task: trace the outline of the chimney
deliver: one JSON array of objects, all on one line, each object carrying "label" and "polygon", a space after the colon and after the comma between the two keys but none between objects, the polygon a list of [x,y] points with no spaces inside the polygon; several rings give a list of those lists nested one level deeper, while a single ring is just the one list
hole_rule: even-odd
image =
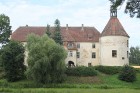
[{"label": "chimney", "polygon": [[68,24],[66,24],[66,30],[68,30]]},{"label": "chimney", "polygon": [[82,31],[84,31],[84,24],[82,24],[81,32]]}]

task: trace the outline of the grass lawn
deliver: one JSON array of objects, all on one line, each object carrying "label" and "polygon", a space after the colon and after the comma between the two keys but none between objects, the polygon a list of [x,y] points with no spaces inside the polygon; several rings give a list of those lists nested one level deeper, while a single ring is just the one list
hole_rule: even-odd
[{"label": "grass lawn", "polygon": [[28,89],[10,89],[2,88],[1,90],[0,88],[0,92],[4,92],[3,93],[7,92],[10,93],[8,92],[17,93],[106,93],[104,92],[109,93],[140,93],[140,90],[132,89],[125,88],[117,89],[99,89],[95,88],[91,89],[83,89],[79,88],[81,89],[75,88],[70,88],[72,89],[64,88],[60,89],[56,88],[34,88],[30,89],[32,88]]},{"label": "grass lawn", "polygon": [[0,82],[0,93],[10,92],[19,93],[105,93],[103,92],[110,93],[140,93],[140,73],[137,73],[137,81],[136,81],[132,83],[124,82],[117,79],[118,75],[109,75],[101,74],[101,72],[98,76],[90,77],[82,77],[68,76],[68,77],[64,83],[60,84],[56,84],[40,85],[36,84],[33,82],[28,80],[24,80],[16,82],[12,82],[10,83],[5,80],[6,79],[1,79]]}]

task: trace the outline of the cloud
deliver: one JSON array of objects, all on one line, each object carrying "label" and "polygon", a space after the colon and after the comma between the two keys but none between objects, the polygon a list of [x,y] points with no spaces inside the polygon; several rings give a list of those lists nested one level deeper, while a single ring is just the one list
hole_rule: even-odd
[{"label": "cloud", "polygon": [[[62,26],[65,26],[65,24],[69,24],[69,26],[81,26],[81,24],[84,24],[86,26],[93,26],[99,30],[101,32],[102,32],[110,17],[110,7],[110,2],[107,0],[38,0],[11,0],[2,0],[0,3],[0,14],[3,13],[10,17],[12,28],[14,30],[20,26],[24,26],[27,24],[30,26],[45,26],[48,24],[53,25],[54,23],[54,21],[57,17],[60,21]],[[118,17],[120,21],[131,38],[130,39],[130,44],[133,46],[140,45],[140,41],[136,41],[138,40],[140,35],[140,31],[138,31],[140,28],[139,23],[140,25],[140,23],[139,19],[135,18],[130,18],[128,14],[124,14],[124,10],[125,6],[124,4],[118,11]]]}]

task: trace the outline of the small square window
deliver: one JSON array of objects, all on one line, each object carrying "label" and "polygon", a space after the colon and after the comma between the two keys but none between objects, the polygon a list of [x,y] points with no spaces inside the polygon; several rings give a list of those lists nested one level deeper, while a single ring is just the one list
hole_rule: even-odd
[{"label": "small square window", "polygon": [[117,50],[112,50],[112,57],[117,57]]},{"label": "small square window", "polygon": [[88,67],[92,66],[91,65],[91,63],[88,63]]}]

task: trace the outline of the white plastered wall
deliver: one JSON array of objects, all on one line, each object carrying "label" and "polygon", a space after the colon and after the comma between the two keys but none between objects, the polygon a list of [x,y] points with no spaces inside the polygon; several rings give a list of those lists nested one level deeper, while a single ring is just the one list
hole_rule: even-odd
[{"label": "white plastered wall", "polygon": [[[78,59],[76,61],[78,62],[76,62],[78,66],[82,66],[80,65],[84,66],[88,66],[88,63],[91,63],[92,66],[99,65],[99,43],[97,42],[77,42],[77,45],[79,43],[80,44],[80,48],[78,48],[77,52],[80,52],[80,58],[76,58]],[[92,52],[95,52],[96,54],[96,58],[92,58]],[[92,48],[92,44],[95,44],[95,48]]]},{"label": "white plastered wall", "polygon": [[[101,58],[100,62],[101,60],[101,65],[110,66],[122,66],[126,64],[129,64],[129,60],[128,58],[127,51],[129,51],[129,47],[127,45],[127,40],[129,39],[128,37],[120,36],[103,36],[105,37],[101,37],[100,40],[100,49],[101,47],[100,51],[101,49],[100,54],[101,54]],[[112,57],[112,50],[117,50],[117,57]]]},{"label": "white plastered wall", "polygon": [[27,62],[28,52],[26,46],[27,42],[22,42],[24,47],[25,47],[25,49],[24,56],[25,54],[24,61],[24,65],[27,66],[28,66]]}]

